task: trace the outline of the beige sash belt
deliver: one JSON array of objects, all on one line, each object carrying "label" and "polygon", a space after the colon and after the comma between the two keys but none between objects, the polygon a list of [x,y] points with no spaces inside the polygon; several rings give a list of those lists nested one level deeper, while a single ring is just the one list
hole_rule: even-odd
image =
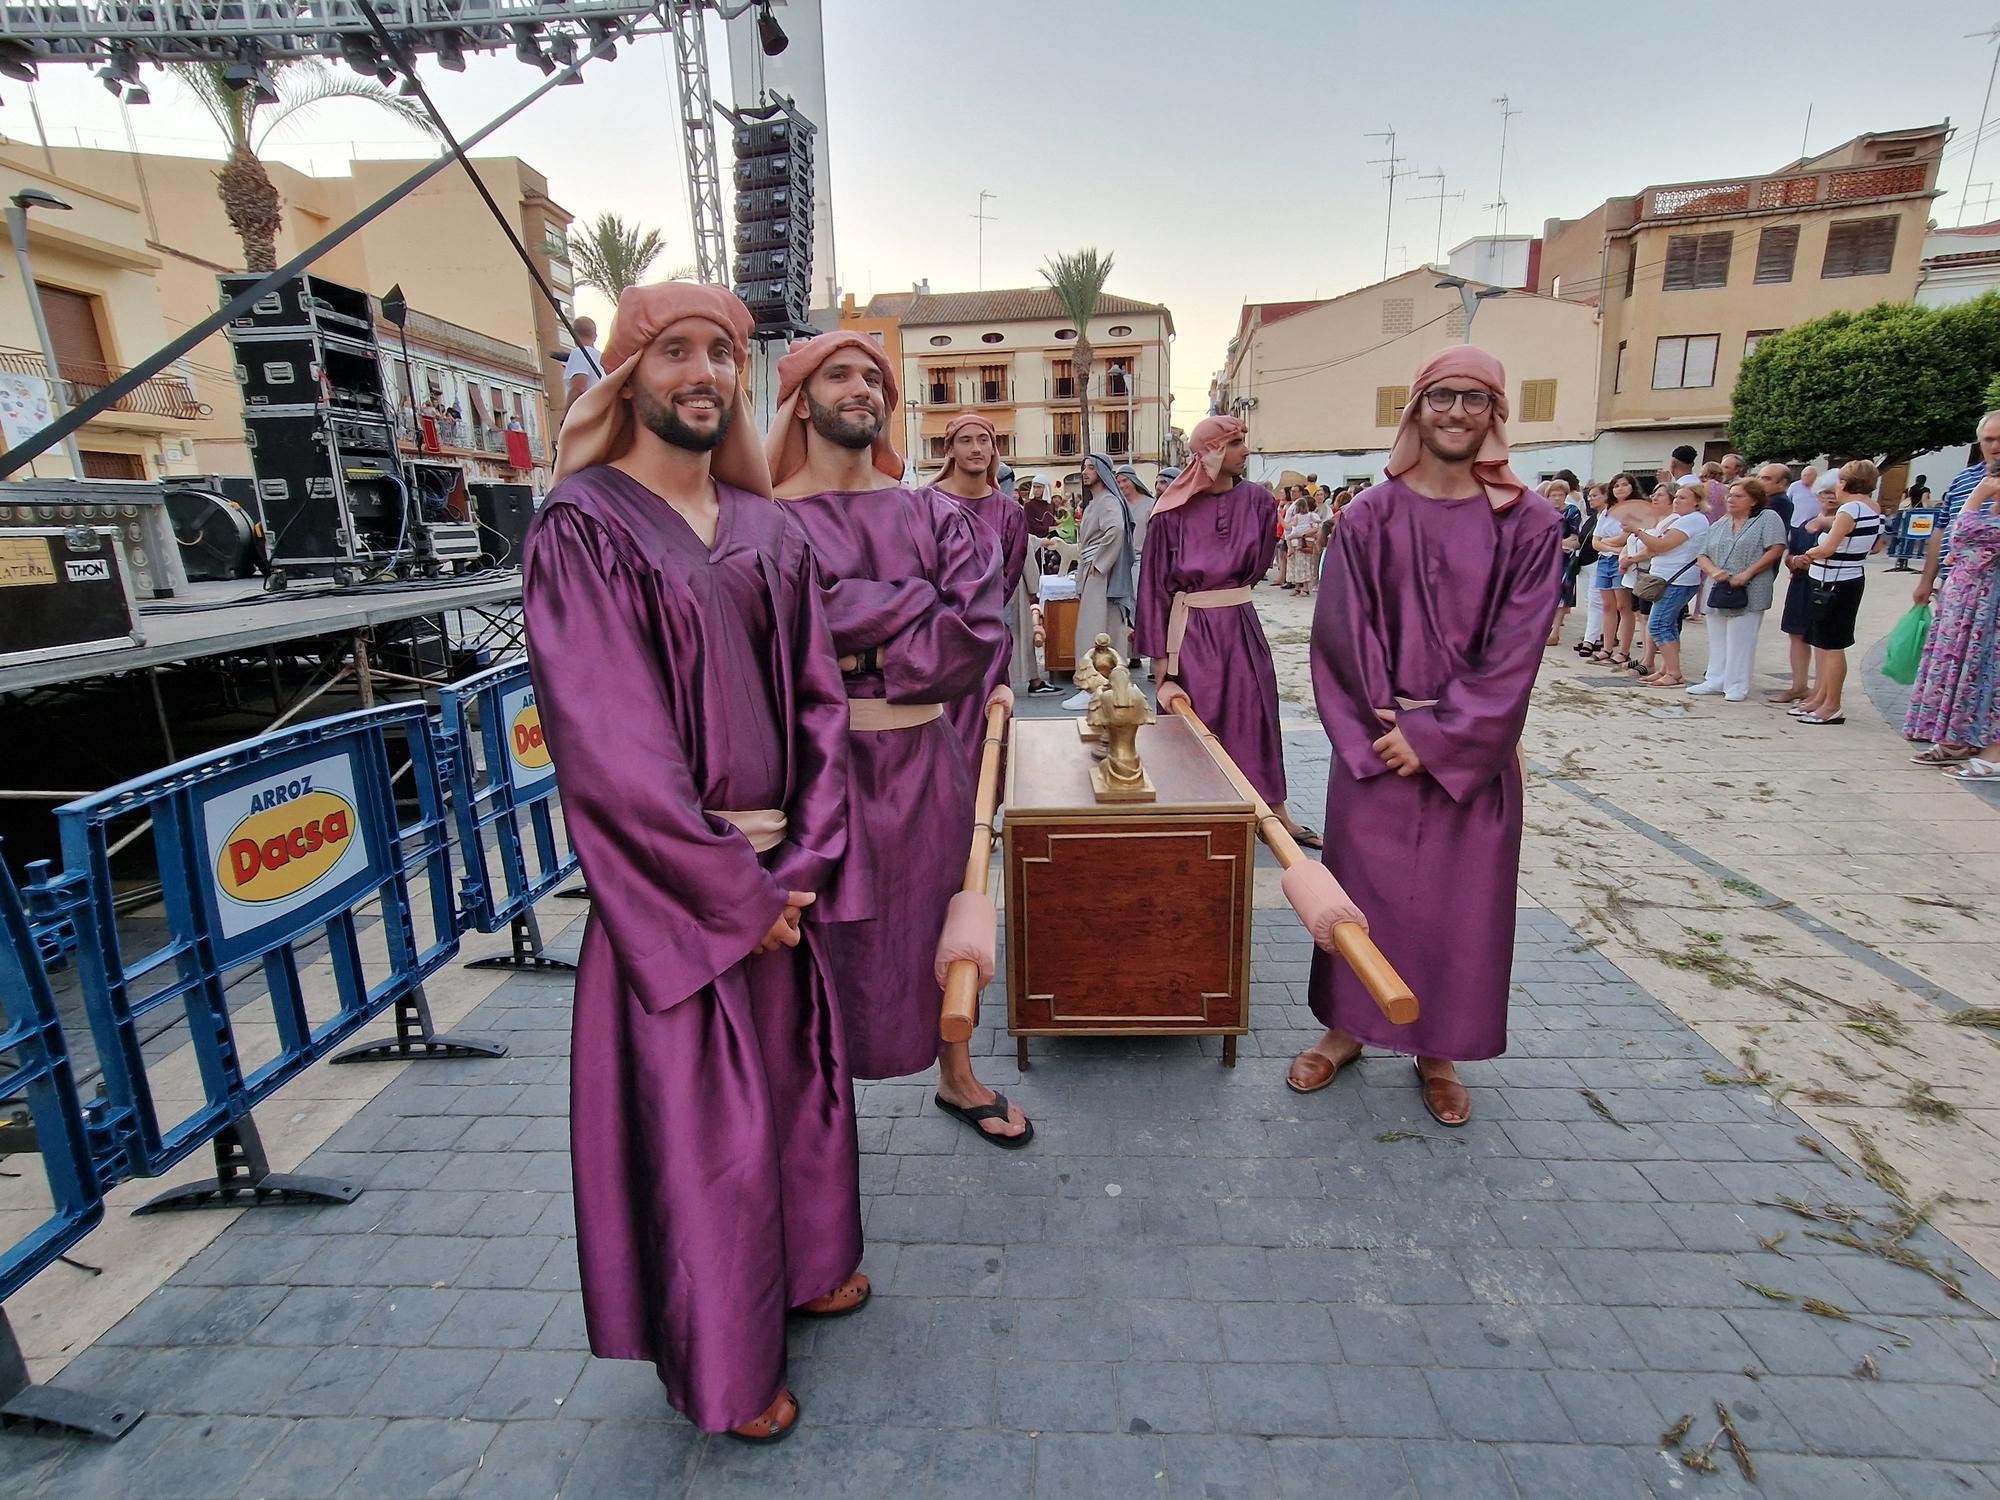
[{"label": "beige sash belt", "polygon": [[784,840],[788,826],[787,814],[781,809],[762,809],[746,811],[728,811],[705,809],[706,814],[729,823],[745,835],[754,851],[760,854],[767,852]]},{"label": "beige sash belt", "polygon": [[880,732],[917,728],[943,716],[942,704],[902,704],[874,698],[849,698],[850,730],[856,732]]},{"label": "beige sash belt", "polygon": [[1234,588],[1187,592],[1177,592],[1172,599],[1167,628],[1166,675],[1173,678],[1178,672],[1178,658],[1188,624],[1191,610],[1223,608],[1252,603],[1252,591],[1248,585]]}]

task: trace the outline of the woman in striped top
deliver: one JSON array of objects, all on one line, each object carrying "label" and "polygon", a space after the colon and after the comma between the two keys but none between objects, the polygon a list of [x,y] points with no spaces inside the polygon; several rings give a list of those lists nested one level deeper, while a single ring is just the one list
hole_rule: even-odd
[{"label": "woman in striped top", "polygon": [[1846,672],[1845,650],[1854,644],[1856,619],[1865,583],[1864,560],[1885,541],[1883,520],[1872,496],[1880,478],[1874,463],[1856,459],[1840,468],[1840,504],[1825,535],[1818,544],[1792,561],[1806,568],[1811,587],[1810,610],[1805,638],[1814,651],[1816,685],[1811,696],[1788,712],[1803,723],[1819,725],[1844,724],[1841,698]]}]

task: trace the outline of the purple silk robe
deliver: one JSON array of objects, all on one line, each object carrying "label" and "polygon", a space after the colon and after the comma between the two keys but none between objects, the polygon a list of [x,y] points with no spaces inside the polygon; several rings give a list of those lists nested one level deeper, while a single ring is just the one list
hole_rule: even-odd
[{"label": "purple silk robe", "polygon": [[[916,728],[848,733],[848,836],[846,857],[820,910],[840,1008],[850,1074],[862,1080],[904,1076],[927,1069],[936,1058],[941,993],[934,975],[935,951],[949,899],[960,890],[972,829],[974,794],[963,747],[947,717]],[[847,695],[906,704],[946,704],[981,690],[1007,649],[997,553],[989,533],[958,503],[932,490],[889,489],[824,494],[779,502],[804,530],[815,554],[835,650],[841,657],[876,650],[879,670],[846,676]]]},{"label": "purple silk robe", "polygon": [[[1169,612],[1174,594],[1255,585],[1269,572],[1276,546],[1275,499],[1263,486],[1244,480],[1225,493],[1202,495],[1150,520],[1140,576],[1135,654],[1155,659],[1157,671],[1164,673]],[[1253,786],[1272,805],[1286,801],[1286,785],[1275,666],[1254,604],[1247,603],[1223,608],[1190,610],[1175,680]]]},{"label": "purple silk robe", "polygon": [[[741,1425],[766,1409],[784,1385],[786,1311],[833,1289],[859,1265],[861,1246],[856,1125],[822,934],[809,907],[800,946],[753,954],[793,890],[822,891],[845,848],[846,706],[803,535],[774,502],[723,485],[716,541],[708,548],[671,506],[618,469],[600,465],[568,478],[548,496],[525,545],[523,594],[538,706],[558,773],[565,817],[593,897],[575,988],[571,1074],[575,1205],[587,1333],[596,1356],[654,1362],[673,1405],[706,1431]],[[760,857],[740,831],[702,810],[782,809],[790,820],[784,841]]]},{"label": "purple silk robe", "polygon": [[953,701],[946,713],[967,752],[969,773],[976,787],[985,729],[984,703],[995,688],[1008,682],[1013,650],[1012,611],[1010,606],[1025,570],[1028,537],[1025,514],[1020,505],[995,489],[977,500],[965,500],[932,485],[931,492],[971,514],[999,549],[1003,629],[1007,645],[978,691]]},{"label": "purple silk robe", "polygon": [[[1323,860],[1369,919],[1371,937],[1419,997],[1421,1018],[1407,1028],[1391,1025],[1343,962],[1316,951],[1309,983],[1316,1018],[1378,1047],[1454,1061],[1489,1058],[1504,1052],[1524,804],[1518,745],[1556,602],[1563,557],[1556,545],[1560,516],[1532,495],[1499,513],[1483,498],[1433,500],[1394,479],[1364,491],[1343,512],[1326,560],[1312,640],[1315,697],[1332,746]],[[1397,698],[1437,704],[1400,711],[1399,723],[1425,768],[1407,779],[1390,771],[1371,746],[1386,731],[1374,710],[1397,709]]]}]

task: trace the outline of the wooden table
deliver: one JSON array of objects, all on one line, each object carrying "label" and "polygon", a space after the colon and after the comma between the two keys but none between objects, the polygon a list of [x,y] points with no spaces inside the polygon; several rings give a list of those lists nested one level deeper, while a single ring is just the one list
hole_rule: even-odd
[{"label": "wooden table", "polygon": [[1255,814],[1249,801],[1185,722],[1171,717],[1139,731],[1139,754],[1159,793],[1155,802],[1098,803],[1090,787],[1091,742],[1080,739],[1074,719],[1015,720],[1009,753],[1004,840],[1009,1025],[1021,1067],[1028,1067],[1027,1037],[1041,1035],[1222,1035],[1225,1066],[1235,1065],[1236,1038],[1248,1030]]},{"label": "wooden table", "polygon": [[1073,672],[1075,667],[1074,640],[1080,600],[1071,598],[1046,601],[1043,606],[1044,628],[1043,652],[1045,669],[1052,673],[1058,671]]}]

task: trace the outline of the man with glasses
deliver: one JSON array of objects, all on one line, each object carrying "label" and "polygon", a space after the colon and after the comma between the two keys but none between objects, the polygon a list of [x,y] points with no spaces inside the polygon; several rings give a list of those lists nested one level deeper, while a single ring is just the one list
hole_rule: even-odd
[{"label": "man with glasses", "polygon": [[1328,1032],[1292,1063],[1287,1084],[1302,1094],[1324,1088],[1370,1044],[1413,1056],[1423,1104],[1442,1126],[1462,1126],[1472,1106],[1453,1064],[1504,1052],[1523,811],[1519,739],[1556,602],[1561,568],[1560,517],[1549,505],[1521,503],[1528,489],[1508,468],[1505,371],[1487,351],[1460,344],[1436,354],[1416,373],[1382,482],[1344,508],[1325,566],[1313,633],[1313,675],[1319,715],[1332,743],[1323,862],[1368,918],[1372,938],[1422,999],[1422,1018],[1407,1027],[1390,1024],[1346,966],[1316,952],[1309,987],[1311,1006]]}]

